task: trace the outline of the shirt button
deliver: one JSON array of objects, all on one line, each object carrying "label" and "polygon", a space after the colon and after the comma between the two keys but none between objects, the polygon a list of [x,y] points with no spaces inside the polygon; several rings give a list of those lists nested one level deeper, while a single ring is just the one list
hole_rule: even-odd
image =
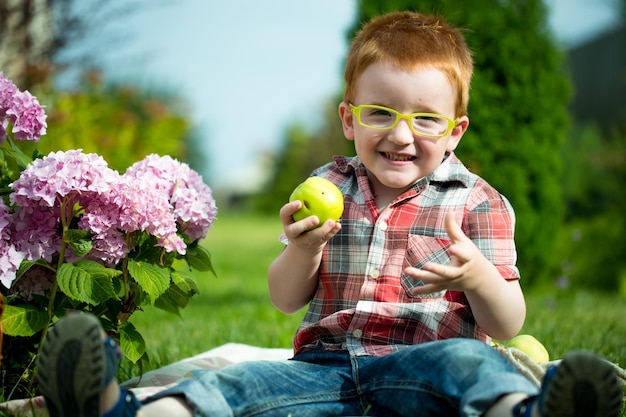
[{"label": "shirt button", "polygon": [[352,334],[355,338],[359,338],[361,337],[363,333],[361,329],[357,329],[353,331]]},{"label": "shirt button", "polygon": [[378,226],[381,231],[386,231],[388,228],[388,224],[386,223],[387,222],[381,221]]},{"label": "shirt button", "polygon": [[374,279],[377,279],[380,275],[380,270],[377,268],[373,268],[370,272],[370,277]]}]

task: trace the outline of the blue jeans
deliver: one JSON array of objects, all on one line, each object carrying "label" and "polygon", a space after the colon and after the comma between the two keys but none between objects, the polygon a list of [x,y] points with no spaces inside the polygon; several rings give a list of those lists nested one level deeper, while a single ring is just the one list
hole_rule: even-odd
[{"label": "blue jeans", "polygon": [[150,402],[163,396],[182,395],[195,410],[195,416],[222,417],[232,416],[293,417],[356,416],[481,416],[503,395],[516,392],[538,394],[538,387],[521,375],[507,359],[488,345],[472,339],[451,339],[415,345],[383,357],[351,356],[346,352],[314,351],[299,355],[291,360],[247,362],[230,366],[219,371],[208,371],[196,379],[189,379],[151,398]]}]

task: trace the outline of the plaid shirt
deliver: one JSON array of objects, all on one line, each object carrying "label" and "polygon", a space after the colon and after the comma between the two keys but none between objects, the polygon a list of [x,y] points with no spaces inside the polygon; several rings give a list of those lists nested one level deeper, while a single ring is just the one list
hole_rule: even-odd
[{"label": "plaid shirt", "polygon": [[342,229],[326,244],[318,274],[319,284],[294,340],[295,352],[301,353],[314,348],[333,350],[347,350],[354,355],[384,355],[413,344],[456,337],[474,338],[488,342],[490,338],[476,324],[466,297],[462,292],[446,291],[425,295],[411,295],[411,289],[424,284],[404,274],[403,269],[408,266],[421,267],[425,262],[450,263],[446,250],[451,245],[444,226],[445,212],[454,211],[464,232],[496,267],[505,280],[519,279],[514,240],[514,212],[509,202],[484,180],[468,171],[454,154],[450,154],[437,169],[394,200],[387,208],[379,212],[365,169],[358,158],[335,157],[335,161],[315,170],[312,175],[325,177],[338,185],[344,196],[345,209],[341,219]]}]

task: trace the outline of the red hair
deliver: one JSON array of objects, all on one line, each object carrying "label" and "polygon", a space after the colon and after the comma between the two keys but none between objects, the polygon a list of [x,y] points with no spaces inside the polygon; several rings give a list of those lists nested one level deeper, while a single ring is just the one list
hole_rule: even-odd
[{"label": "red hair", "polygon": [[347,59],[344,77],[346,85],[343,101],[350,102],[354,101],[356,81],[368,66],[374,63],[383,62],[389,63],[409,71],[418,68],[432,67],[444,73],[457,92],[456,107],[456,117],[466,116],[469,97],[469,88],[473,71],[473,62],[472,55],[460,30],[449,25],[443,18],[411,12],[393,12],[373,19],[362,28],[353,41]]}]

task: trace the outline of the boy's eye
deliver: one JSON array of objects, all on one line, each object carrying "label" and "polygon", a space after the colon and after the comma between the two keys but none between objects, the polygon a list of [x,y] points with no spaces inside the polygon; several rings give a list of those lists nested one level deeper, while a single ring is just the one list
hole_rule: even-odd
[{"label": "boy's eye", "polygon": [[434,116],[422,115],[418,115],[414,118],[418,121],[436,121],[441,118]]},{"label": "boy's eye", "polygon": [[391,118],[395,117],[392,112],[388,111],[390,110],[381,109],[373,108],[375,109],[370,109],[367,115],[373,117],[387,118]]},{"label": "boy's eye", "polygon": [[414,122],[419,125],[442,125],[446,124],[446,121],[442,118],[437,116],[427,115],[416,115],[414,118]]}]

